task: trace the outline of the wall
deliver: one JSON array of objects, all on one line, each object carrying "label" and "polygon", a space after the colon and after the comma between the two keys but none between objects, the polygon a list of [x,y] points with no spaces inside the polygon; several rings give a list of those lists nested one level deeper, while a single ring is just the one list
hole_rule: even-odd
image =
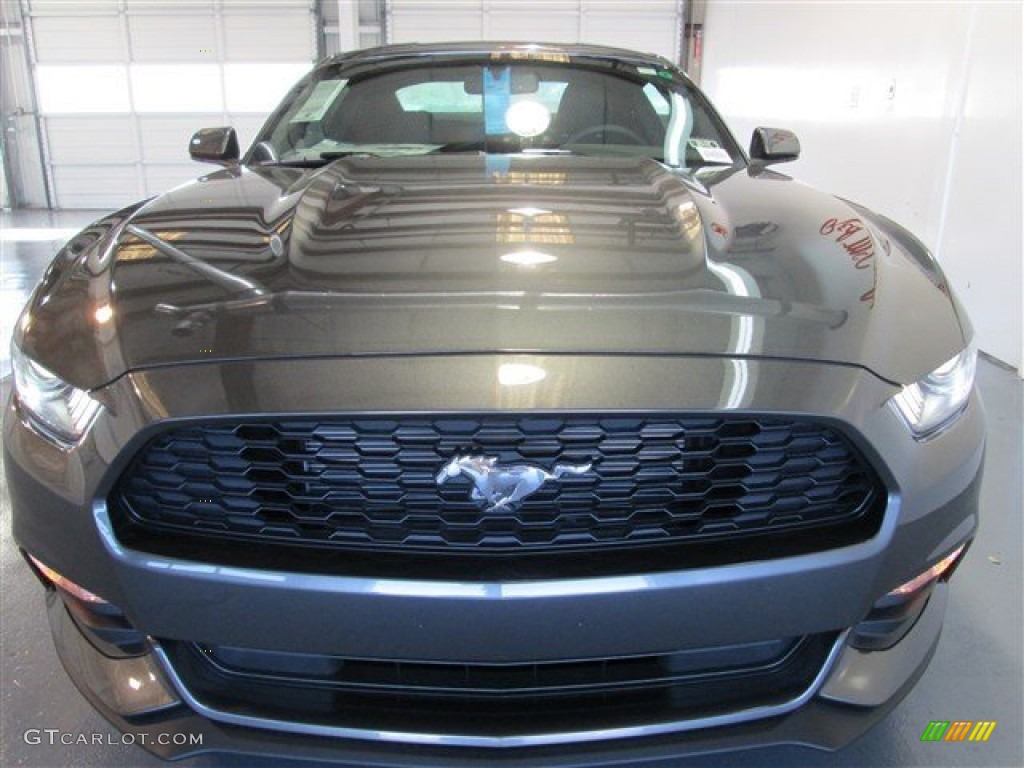
[{"label": "wall", "polygon": [[33,95],[20,4],[0,1],[0,115],[6,180],[5,207],[47,207],[49,203],[47,194],[35,114],[35,99]]},{"label": "wall", "polygon": [[981,349],[1024,372],[1024,262],[1021,224],[1022,4],[1018,2],[803,3],[708,0],[702,85],[744,143],[756,124],[790,128],[800,136],[804,155],[784,170],[799,179],[870,206],[910,228],[934,251],[972,317]]},{"label": "wall", "polygon": [[614,45],[663,55],[673,61],[678,61],[683,17],[683,0],[388,0],[387,36],[390,42],[430,42],[448,40],[499,40],[547,42],[581,42]]},{"label": "wall", "polygon": [[291,86],[310,69],[316,50],[315,20],[309,0],[232,0],[228,2],[192,2],[100,0],[28,0],[19,6],[25,9],[23,38],[31,60],[51,202],[54,208],[110,210],[163,191],[210,171],[188,158],[188,141],[194,131],[205,126],[234,125],[243,147],[249,144],[268,115]]}]

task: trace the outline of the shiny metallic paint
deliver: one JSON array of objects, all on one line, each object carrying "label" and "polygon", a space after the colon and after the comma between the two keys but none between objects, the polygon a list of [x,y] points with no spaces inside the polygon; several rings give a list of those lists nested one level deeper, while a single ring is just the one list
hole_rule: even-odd
[{"label": "shiny metallic paint", "polygon": [[[267,646],[283,650],[332,648],[356,655],[385,651],[411,658],[430,653],[445,658],[491,653],[544,654],[663,650],[666,636],[685,643],[735,642],[851,625],[860,619],[876,599],[948,551],[950,534],[968,538],[977,523],[971,502],[982,457],[981,405],[975,400],[951,432],[923,445],[916,443],[897,416],[882,405],[896,389],[856,367],[751,360],[749,380],[755,383],[749,409],[763,412],[830,415],[874,461],[891,491],[883,532],[864,545],[798,558],[660,575],[657,590],[633,595],[641,603],[659,606],[650,622],[631,621],[624,635],[622,587],[573,598],[568,612],[565,597],[516,604],[487,597],[442,599],[446,591],[434,582],[392,585],[384,598],[365,580],[280,573],[269,575],[213,566],[166,563],[162,558],[123,550],[108,534],[102,502],[94,508],[97,522],[80,512],[102,498],[129,456],[165,420],[252,413],[425,412],[444,410],[620,410],[623,401],[643,410],[702,410],[715,408],[732,375],[731,361],[709,358],[566,356],[467,356],[247,362],[161,368],[124,377],[102,391],[109,406],[79,450],[67,455],[21,425],[13,403],[5,426],[9,473],[16,509],[32,509],[34,514],[14,516],[14,535],[24,547],[95,592],[125,607],[131,619],[151,634],[194,639],[214,637],[242,644],[256,626]],[[498,366],[507,359],[528,359],[548,371],[545,380],[523,387],[501,387],[497,381]],[[773,620],[737,624],[721,605]],[[444,629],[453,625],[477,628],[455,640]],[[527,648],[512,640],[525,632],[539,634]],[[250,617],[244,626],[233,619],[237,612]],[[164,578],[170,570],[178,577],[172,586]]]},{"label": "shiny metallic paint", "polygon": [[[158,636],[251,644],[255,632],[265,648],[439,659],[535,659],[653,651],[846,628],[863,618],[873,601],[973,535],[984,440],[981,405],[974,395],[962,416],[936,439],[918,444],[886,403],[897,390],[961,351],[971,332],[934,261],[913,237],[889,221],[775,173],[744,165],[689,175],[645,159],[513,158],[506,178],[489,176],[483,157],[341,159],[320,171],[244,166],[226,169],[97,222],[60,251],[15,334],[25,351],[105,404],[94,427],[72,451],[62,450],[32,428],[12,397],[4,418],[5,459],[19,544],[81,585],[121,605],[142,631]],[[880,534],[863,544],[799,557],[630,577],[571,581],[478,583],[366,579],[225,568],[124,550],[111,533],[102,498],[129,456],[151,432],[172,421],[238,414],[552,410],[623,411],[742,411],[810,415],[834,422],[861,447],[889,487],[889,503]],[[905,680],[888,701],[847,728],[841,713],[815,700],[791,717],[809,740],[835,746],[892,706],[921,672],[937,636],[917,640],[926,653],[889,671]],[[557,220],[546,232],[563,242],[532,243],[560,258],[527,272],[500,260],[525,223],[503,215],[521,207],[541,207],[567,219],[571,243]],[[134,227],[270,293],[246,297],[129,234],[114,248],[103,236],[126,225]],[[875,269],[855,269],[844,250],[820,232],[825,220],[855,217],[869,224]],[[544,379],[515,388],[499,382],[499,366],[510,362],[542,368]],[[760,726],[731,744],[773,741]],[[99,322],[95,309],[110,306],[113,321]]]},{"label": "shiny metallic paint", "polygon": [[[872,232],[876,255],[871,269],[857,269],[840,245],[819,233],[825,220],[859,218],[850,205],[773,172],[719,171],[690,178],[645,159],[514,158],[507,179],[488,177],[483,157],[343,159],[316,173],[257,168],[218,172],[150,202],[135,213],[130,226],[173,239],[173,247],[273,296],[254,301],[129,237],[107,259],[87,258],[68,266],[64,276],[32,310],[33,332],[20,337],[25,351],[75,385],[92,390],[131,370],[212,360],[290,357],[517,352],[580,353],[634,352],[814,360],[864,366],[886,380],[908,384],[955,355],[966,343],[937,265],[926,271],[880,228]],[[498,258],[517,247],[516,237],[533,230],[542,241],[527,244],[559,257],[556,262],[525,270]],[[507,211],[527,205],[544,207],[566,224],[533,227]],[[103,301],[112,305],[114,331],[108,344],[91,313]],[[744,321],[753,329],[749,348],[737,349],[733,328]],[[877,282],[873,307],[859,300]],[[285,245],[280,257],[270,247],[276,233]]]}]

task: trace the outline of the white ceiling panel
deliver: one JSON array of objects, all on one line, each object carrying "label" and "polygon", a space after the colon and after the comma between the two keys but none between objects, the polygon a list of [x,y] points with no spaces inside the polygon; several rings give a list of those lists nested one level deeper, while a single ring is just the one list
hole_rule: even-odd
[{"label": "white ceiling panel", "polygon": [[37,61],[41,63],[94,63],[121,62],[126,59],[126,44],[119,16],[92,16],[42,17],[33,19],[33,34]]},{"label": "white ceiling panel", "polygon": [[305,60],[311,62],[315,57],[311,16],[308,7],[302,10],[273,13],[225,13],[223,17],[225,45],[224,61],[290,61]]},{"label": "white ceiling panel", "polygon": [[212,15],[172,15],[138,14],[129,17],[132,60],[138,62],[217,61],[216,31]]},{"label": "white ceiling panel", "polygon": [[139,155],[132,116],[51,116],[44,121],[49,141],[50,158],[53,163],[72,165],[95,165],[99,163],[133,163],[139,159]]},{"label": "white ceiling panel", "polygon": [[58,207],[65,208],[98,209],[109,209],[122,207],[140,199],[144,196],[144,191],[139,186],[136,166],[99,165],[93,166],[64,166],[56,165],[53,169],[54,184]]}]

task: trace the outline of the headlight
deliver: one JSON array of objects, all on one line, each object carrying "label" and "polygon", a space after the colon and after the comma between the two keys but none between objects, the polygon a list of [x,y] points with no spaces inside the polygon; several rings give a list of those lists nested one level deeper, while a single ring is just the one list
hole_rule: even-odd
[{"label": "headlight", "polygon": [[12,344],[11,352],[15,391],[18,401],[35,426],[59,443],[66,445],[76,443],[88,428],[101,407],[100,403],[89,396],[86,391],[71,386],[46,369],[25,356],[16,344]]},{"label": "headlight", "polygon": [[976,349],[969,347],[959,354],[914,384],[908,385],[891,400],[917,438],[922,438],[932,435],[955,418],[965,406],[970,395],[974,380],[976,363]]}]

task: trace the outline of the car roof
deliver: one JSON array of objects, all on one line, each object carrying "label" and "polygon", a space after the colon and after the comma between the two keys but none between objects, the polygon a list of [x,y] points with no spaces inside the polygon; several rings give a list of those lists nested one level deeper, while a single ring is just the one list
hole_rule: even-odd
[{"label": "car roof", "polygon": [[673,63],[660,55],[603,45],[546,43],[503,41],[464,41],[458,42],[397,44],[357,50],[338,54],[324,61],[323,64],[344,63],[367,63],[378,60],[424,57],[458,57],[491,56],[495,54],[507,54],[516,58],[515,54],[520,54],[525,61],[532,56],[541,59],[552,56],[611,59],[634,64],[676,67]]}]

